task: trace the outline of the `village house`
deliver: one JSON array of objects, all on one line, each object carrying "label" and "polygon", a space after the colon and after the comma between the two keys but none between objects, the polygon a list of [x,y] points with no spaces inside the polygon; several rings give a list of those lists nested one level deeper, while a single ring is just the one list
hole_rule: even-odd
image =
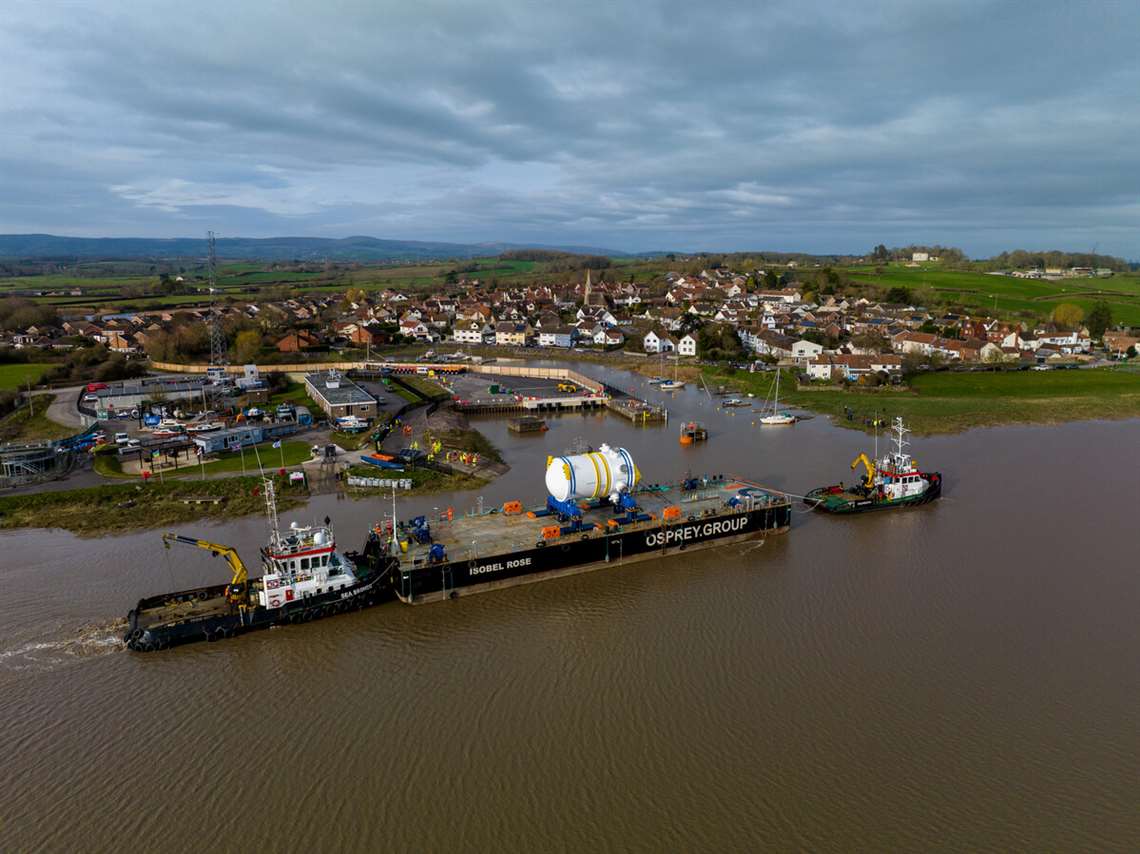
[{"label": "village house", "polygon": [[280,353],[296,353],[320,348],[321,343],[317,337],[308,331],[303,330],[289,333],[277,341],[276,346]]},{"label": "village house", "polygon": [[551,325],[540,329],[538,333],[538,346],[543,347],[569,348],[573,346],[577,330],[572,327]]},{"label": "village house", "polygon": [[417,340],[432,341],[435,337],[423,321],[412,317],[400,321],[399,329],[399,333],[408,338],[412,338]]},{"label": "village house", "polygon": [[625,335],[620,329],[602,327],[595,331],[593,339],[593,344],[609,347],[619,347],[625,344]]},{"label": "village house", "polygon": [[390,343],[390,336],[386,333],[376,329],[361,325],[357,325],[353,330],[346,335],[348,342],[358,347],[362,347],[377,346]]},{"label": "village house", "polygon": [[742,329],[737,333],[744,345],[759,355],[769,355],[778,359],[791,357],[796,340],[790,336],[769,330],[763,329],[756,331]]},{"label": "village house", "polygon": [[774,291],[763,291],[757,292],[756,296],[763,302],[767,304],[783,303],[788,304],[798,303],[802,301],[802,292],[792,288],[786,288]]},{"label": "village house", "polygon": [[616,326],[618,322],[617,318],[607,309],[603,307],[592,306],[588,307],[583,306],[577,311],[576,316],[579,323],[603,323],[608,326]]},{"label": "village house", "polygon": [[453,330],[453,340],[458,343],[471,344],[481,344],[485,343],[489,332],[493,343],[494,337],[494,329],[481,320],[468,320],[461,322],[457,322]]},{"label": "village house", "polygon": [[502,346],[525,346],[527,342],[528,326],[524,324],[506,321],[500,321],[495,326],[495,344]]},{"label": "village house", "polygon": [[677,350],[675,341],[664,333],[660,333],[655,330],[650,330],[643,338],[643,348],[646,353],[658,353],[673,352]]},{"label": "village house", "polygon": [[136,349],[132,340],[127,334],[122,331],[114,330],[108,330],[105,334],[104,343],[110,350],[121,353],[134,352]]},{"label": "village house", "polygon": [[935,334],[910,331],[899,332],[891,338],[891,347],[898,354],[929,356],[941,338]]},{"label": "village house", "polygon": [[793,344],[791,354],[793,359],[798,363],[802,364],[821,355],[824,348],[819,344],[805,339],[801,339]]},{"label": "village house", "polygon": [[1037,335],[1037,341],[1039,345],[1047,345],[1058,349],[1064,354],[1085,353],[1091,349],[1091,341],[1087,330],[1075,331],[1055,331]]},{"label": "village house", "polygon": [[1135,336],[1118,332],[1109,331],[1104,333],[1103,340],[1105,348],[1108,352],[1117,356],[1118,358],[1124,356],[1130,348],[1140,348],[1140,337]]},{"label": "village house", "polygon": [[950,359],[967,362],[975,362],[1003,360],[1004,356],[999,346],[987,341],[976,339],[959,340],[955,339],[941,339],[933,350]]},{"label": "village house", "polygon": [[840,354],[823,356],[809,361],[806,366],[806,374],[813,380],[835,382],[843,380],[854,381],[864,375],[880,372],[890,374],[901,372],[902,358],[896,355],[868,355]]},{"label": "village house", "polygon": [[693,334],[689,333],[680,338],[677,344],[677,351],[679,355],[695,357],[697,354],[697,339]]}]

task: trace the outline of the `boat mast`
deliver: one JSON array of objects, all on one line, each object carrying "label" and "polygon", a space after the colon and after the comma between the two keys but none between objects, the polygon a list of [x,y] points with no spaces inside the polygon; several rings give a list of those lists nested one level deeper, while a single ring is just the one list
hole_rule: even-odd
[{"label": "boat mast", "polygon": [[392,531],[391,544],[397,554],[399,553],[397,537],[396,497],[395,487],[393,484],[391,493],[392,503]]},{"label": "boat mast", "polygon": [[280,549],[281,545],[278,517],[275,498],[275,492],[272,480],[267,477],[263,479],[263,485],[266,507],[267,518],[270,531],[270,543],[273,548]]},{"label": "boat mast", "polygon": [[910,443],[905,440],[905,434],[911,432],[904,426],[902,416],[895,418],[893,429],[896,435],[895,439],[896,445],[896,456],[901,460],[904,456],[904,448]]}]

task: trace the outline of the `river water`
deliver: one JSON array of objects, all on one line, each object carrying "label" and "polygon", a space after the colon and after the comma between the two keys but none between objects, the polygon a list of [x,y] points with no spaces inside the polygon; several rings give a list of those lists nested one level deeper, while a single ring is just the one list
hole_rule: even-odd
[{"label": "river water", "polygon": [[[416,608],[394,603],[357,614],[149,656],[119,651],[113,626],[139,596],[226,578],[224,564],[194,550],[164,551],[155,531],[86,541],[52,529],[0,534],[0,850],[493,850],[1136,850],[1140,845],[1140,592],[1136,546],[1139,421],[984,429],[914,442],[920,466],[945,474],[945,499],[911,511],[841,519],[797,512],[787,536]],[[746,410],[718,411],[703,391],[691,387],[673,397],[669,427],[636,428],[611,414],[555,417],[544,436],[514,436],[497,419],[478,422],[514,468],[480,493],[487,507],[508,499],[541,502],[544,459],[578,441],[629,447],[648,482],[694,473],[737,473],[795,493],[852,476],[847,464],[871,439],[817,417],[790,428],[761,428]],[[385,504],[317,496],[297,518],[333,517],[342,547],[354,549]],[[183,526],[253,556],[265,535],[261,518]],[[472,493],[402,501],[401,514],[477,503]],[[690,449],[676,443],[679,419],[705,419],[712,439]],[[658,399],[638,378],[594,368],[590,372]]]}]

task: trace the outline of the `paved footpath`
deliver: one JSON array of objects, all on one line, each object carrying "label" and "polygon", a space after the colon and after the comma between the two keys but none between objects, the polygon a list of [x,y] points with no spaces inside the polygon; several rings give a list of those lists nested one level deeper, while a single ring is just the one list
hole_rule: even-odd
[{"label": "paved footpath", "polygon": [[78,432],[87,427],[89,422],[79,411],[77,406],[80,395],[84,390],[85,386],[32,391],[33,396],[54,395],[55,398],[48,408],[47,417],[56,423],[69,427],[74,427]]}]

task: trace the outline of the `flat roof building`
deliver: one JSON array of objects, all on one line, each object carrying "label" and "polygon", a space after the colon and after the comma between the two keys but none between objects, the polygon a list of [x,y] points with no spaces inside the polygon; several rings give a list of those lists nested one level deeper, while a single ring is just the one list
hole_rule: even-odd
[{"label": "flat roof building", "polygon": [[363,419],[377,416],[377,401],[372,395],[336,371],[329,371],[325,373],[312,373],[305,376],[305,386],[311,397],[330,418],[338,418],[352,415]]}]

